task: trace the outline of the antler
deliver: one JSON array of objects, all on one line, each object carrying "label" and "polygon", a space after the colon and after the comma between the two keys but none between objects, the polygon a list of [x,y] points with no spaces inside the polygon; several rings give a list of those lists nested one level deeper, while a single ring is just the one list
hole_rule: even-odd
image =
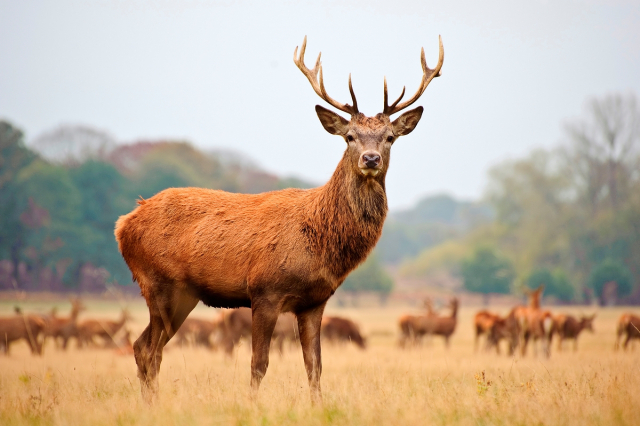
[{"label": "antler", "polygon": [[[307,37],[305,36],[300,52],[300,56],[297,55],[298,47],[295,48],[294,55],[294,62],[307,78],[311,84],[315,92],[324,100],[336,108],[351,115],[355,115],[359,113],[356,98],[352,86],[351,79],[351,75],[349,75],[349,88],[351,96],[353,102],[353,106],[346,104],[342,104],[331,98],[327,93],[324,86],[322,68],[320,59],[322,54],[320,52],[313,69],[309,70],[304,63],[304,56],[306,48]],[[319,82],[318,79],[318,72],[319,74]]]},{"label": "antler", "polygon": [[421,63],[423,71],[423,77],[419,88],[412,98],[404,102],[399,104],[405,93],[405,89],[404,86],[399,97],[392,105],[388,106],[388,98],[386,76],[384,80],[384,108],[383,113],[389,116],[406,108],[419,99],[433,78],[440,76],[440,71],[443,64],[444,56],[443,44],[440,35],[439,38],[439,58],[436,67],[433,69],[428,68],[425,58],[424,49],[421,50]]}]

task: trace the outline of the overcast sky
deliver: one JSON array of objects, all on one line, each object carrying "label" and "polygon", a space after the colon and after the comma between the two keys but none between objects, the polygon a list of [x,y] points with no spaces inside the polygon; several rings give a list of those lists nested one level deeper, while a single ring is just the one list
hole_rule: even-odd
[{"label": "overcast sky", "polygon": [[327,92],[342,102],[349,102],[347,79],[350,71],[360,110],[371,116],[383,110],[383,76],[387,76],[391,98],[395,98],[405,84],[412,95],[421,79],[420,47],[424,46],[428,65],[434,66],[438,55],[437,36],[442,35],[446,54],[441,78],[434,80],[416,105],[423,105],[426,111],[416,130],[394,144],[387,188],[391,208],[410,205],[424,195],[446,192],[465,199],[482,196],[488,167],[505,159],[523,156],[535,147],[550,147],[560,142],[562,121],[581,115],[585,100],[612,92],[640,92],[640,1],[630,1],[426,1],[335,0],[310,2],[282,1],[59,1],[0,0],[0,116],[23,128],[29,140],[60,124],[83,124],[106,130],[122,141],[164,138],[186,139],[203,148],[230,148],[247,154],[267,170],[323,183],[330,177],[346,146],[342,139],[324,132],[313,109],[321,101],[292,61],[294,48],[308,35],[307,62],[310,68],[321,50]]}]

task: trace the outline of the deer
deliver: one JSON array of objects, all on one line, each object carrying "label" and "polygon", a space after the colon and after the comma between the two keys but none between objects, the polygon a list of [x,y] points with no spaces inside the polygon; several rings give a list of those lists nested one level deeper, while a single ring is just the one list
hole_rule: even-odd
[{"label": "deer", "polygon": [[321,336],[330,343],[339,343],[352,342],[362,350],[366,349],[366,338],[363,337],[357,324],[349,319],[335,316],[324,316],[321,323]]},{"label": "deer", "polygon": [[359,111],[350,76],[348,85],[353,104],[338,102],[328,95],[324,85],[320,54],[311,70],[305,64],[306,36],[298,53],[298,47],[294,52],[294,62],[320,98],[336,109],[350,115],[350,120],[320,105],[314,108],[325,131],[344,139],[347,149],[326,185],[311,189],[287,189],[259,194],[237,194],[202,188],[168,188],[146,200],[140,199],[135,209],[117,220],[114,232],[120,251],[149,306],[150,323],[133,345],[143,399],[152,403],[158,390],[158,372],[161,364],[163,348],[200,300],[209,306],[230,308],[251,307],[252,322],[251,395],[255,398],[268,366],[271,337],[280,312],[293,312],[297,319],[303,356],[312,403],[322,403],[320,326],[325,305],[350,272],[366,259],[379,239],[388,210],[385,183],[392,145],[402,136],[411,134],[424,112],[421,106],[405,112],[391,122],[391,116],[407,108],[418,100],[434,77],[439,76],[444,58],[444,49],[439,38],[439,59],[434,69],[427,68],[423,48],[421,55],[423,74],[419,88],[411,98],[403,102],[404,89],[398,99],[389,105],[385,78],[383,112],[369,118]]},{"label": "deer", "polygon": [[619,318],[617,326],[617,335],[614,349],[618,350],[620,346],[620,340],[622,336],[626,334],[625,340],[623,344],[623,348],[625,352],[631,339],[640,339],[640,317],[629,313],[625,313]]},{"label": "deer", "polygon": [[524,290],[529,298],[529,307],[519,306],[514,309],[514,315],[519,324],[520,332],[521,355],[525,356],[529,340],[533,337],[534,343],[534,355],[537,355],[537,341],[542,340],[544,354],[548,358],[550,355],[550,350],[551,342],[554,330],[554,318],[550,311],[541,309],[540,302],[544,289],[544,285],[540,285],[536,290]]},{"label": "deer", "polygon": [[217,332],[219,328],[219,322],[215,320],[208,320],[197,318],[187,318],[177,332],[175,337],[177,345],[184,346],[190,344],[197,346],[202,346],[209,349],[215,349],[215,347],[211,341],[211,336]]},{"label": "deer", "polygon": [[58,339],[62,339],[62,349],[66,351],[68,342],[72,337],[78,339],[79,337],[77,320],[80,312],[86,310],[86,308],[78,298],[71,298],[70,300],[72,308],[69,317],[57,317],[54,310],[48,319],[44,333],[44,338],[52,337],[56,347],[60,348]]},{"label": "deer", "polygon": [[574,352],[577,351],[577,341],[580,334],[583,330],[587,330],[593,333],[594,331],[593,326],[593,322],[596,316],[596,314],[589,316],[582,316],[579,320],[572,316],[567,314],[559,314],[554,317],[554,331],[558,336],[558,343],[557,347],[559,352],[562,351],[563,343],[565,339],[573,339],[574,342],[573,347]]},{"label": "deer", "polygon": [[94,344],[94,337],[100,337],[103,341],[103,346],[106,347],[115,345],[117,346],[115,339],[116,334],[125,326],[126,322],[132,318],[127,309],[123,309],[121,315],[120,319],[115,321],[90,319],[84,321],[78,325],[79,345],[80,347],[86,344]]},{"label": "deer", "polygon": [[514,308],[504,318],[500,317],[496,318],[493,322],[490,329],[487,334],[487,347],[495,346],[496,352],[500,356],[500,341],[504,339],[508,344],[508,355],[512,357],[519,343],[520,335],[520,324],[515,316],[516,308]]},{"label": "deer", "polygon": [[487,340],[486,343],[486,348],[489,349],[492,344],[490,337],[491,337],[491,331],[494,327],[497,321],[498,321],[502,318],[498,315],[493,313],[486,310],[482,310],[477,312],[473,320],[473,325],[475,333],[474,344],[474,352],[478,351],[479,342],[481,335],[486,335]]},{"label": "deer", "polygon": [[415,345],[421,342],[421,338],[427,331],[428,326],[433,318],[437,317],[438,313],[434,310],[431,298],[424,298],[423,305],[425,311],[425,315],[418,316],[407,314],[401,316],[398,321],[400,332],[399,346],[404,349],[409,343]]},{"label": "deer", "polygon": [[430,329],[428,331],[430,334],[443,336],[445,340],[445,347],[448,349],[450,345],[450,337],[455,331],[457,324],[457,316],[459,305],[459,300],[455,297],[451,299],[450,304],[451,312],[449,316],[439,316],[434,319]]},{"label": "deer", "polygon": [[46,321],[38,315],[24,314],[20,308],[15,308],[16,315],[9,317],[0,317],[0,351],[8,356],[10,352],[10,344],[18,340],[22,339],[26,341],[32,354],[37,355],[42,355],[43,346],[39,337],[46,327]]}]

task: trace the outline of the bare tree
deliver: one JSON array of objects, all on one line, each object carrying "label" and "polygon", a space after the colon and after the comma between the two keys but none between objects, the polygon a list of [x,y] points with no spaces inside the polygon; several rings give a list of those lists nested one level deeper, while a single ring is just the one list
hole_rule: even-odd
[{"label": "bare tree", "polygon": [[585,117],[565,124],[565,131],[570,142],[570,146],[566,152],[570,167],[577,182],[581,196],[595,214],[601,202],[608,202],[611,209],[616,210],[628,197],[632,181],[638,179],[637,167],[639,162],[637,156],[640,146],[640,113],[636,96],[632,93],[627,95],[613,94],[590,100],[587,105]]}]

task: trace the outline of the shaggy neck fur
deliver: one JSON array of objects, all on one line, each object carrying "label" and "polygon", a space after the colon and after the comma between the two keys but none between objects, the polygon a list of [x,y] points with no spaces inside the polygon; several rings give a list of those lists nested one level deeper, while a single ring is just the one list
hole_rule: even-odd
[{"label": "shaggy neck fur", "polygon": [[348,273],[364,260],[374,247],[380,237],[388,209],[384,183],[385,173],[381,174],[375,178],[366,178],[354,170],[349,163],[349,154],[347,150],[330,180],[323,186],[318,189],[317,195],[309,207],[310,211],[309,220],[303,224],[302,232],[307,235],[310,250],[321,255],[322,261],[325,265],[329,265],[329,270],[341,283]]}]

